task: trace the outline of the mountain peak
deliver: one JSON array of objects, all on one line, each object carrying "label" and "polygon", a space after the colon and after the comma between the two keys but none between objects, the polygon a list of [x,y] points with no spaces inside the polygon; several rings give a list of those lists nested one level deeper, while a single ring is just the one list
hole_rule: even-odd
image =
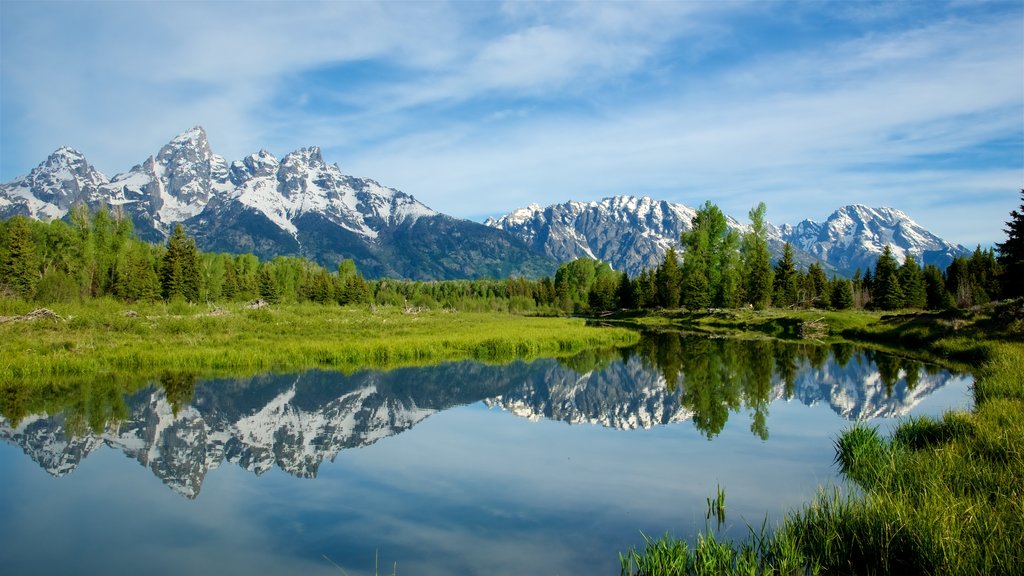
[{"label": "mountain peak", "polygon": [[185,131],[173,138],[170,143],[175,144],[188,142],[205,141],[207,140],[207,135],[202,126],[197,125]]}]

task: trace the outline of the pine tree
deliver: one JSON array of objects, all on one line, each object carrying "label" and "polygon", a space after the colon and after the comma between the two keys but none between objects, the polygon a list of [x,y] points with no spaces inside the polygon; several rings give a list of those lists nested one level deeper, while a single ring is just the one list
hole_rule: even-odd
[{"label": "pine tree", "polygon": [[655,275],[655,279],[657,299],[658,304],[665,308],[679,308],[681,286],[680,288],[681,274],[679,268],[677,252],[671,246],[667,251],[662,264],[658,269]]},{"label": "pine tree", "polygon": [[837,310],[844,310],[854,307],[854,299],[853,286],[851,281],[844,279],[834,279],[830,284],[830,308]]},{"label": "pine tree", "polygon": [[808,268],[807,277],[808,297],[812,306],[820,308],[828,308],[830,304],[830,289],[829,282],[820,264],[815,262]]},{"label": "pine tree", "polygon": [[913,256],[908,253],[905,257],[903,265],[899,268],[898,275],[899,283],[903,292],[903,306],[911,308],[926,308],[928,301],[927,293],[922,272]]},{"label": "pine tree", "polygon": [[276,278],[272,272],[270,265],[265,264],[259,267],[258,278],[259,293],[261,298],[269,303],[274,304],[279,303],[279,291]]},{"label": "pine tree", "polygon": [[926,296],[926,307],[930,310],[945,310],[954,307],[953,299],[946,287],[941,270],[936,266],[932,264],[927,264],[924,269],[922,275]]},{"label": "pine tree", "polygon": [[1001,280],[1002,296],[1009,298],[1024,296],[1024,188],[1021,192],[1022,203],[1019,210],[1012,210],[1010,214],[1011,218],[1004,230],[1008,237],[1004,242],[996,244],[999,254],[998,260],[1002,269]]},{"label": "pine tree", "polygon": [[35,264],[36,255],[34,246],[31,236],[31,225],[28,219],[22,216],[16,216],[7,222],[3,251],[4,257],[0,265],[0,282],[20,296],[27,299],[33,295],[36,283],[39,278],[38,270]]},{"label": "pine tree", "polygon": [[149,246],[141,242],[131,241],[122,247],[114,268],[114,280],[113,291],[116,296],[129,302],[153,300],[157,298],[160,292],[160,284],[153,266],[153,261]]},{"label": "pine tree", "polygon": [[773,305],[777,307],[788,307],[796,304],[797,296],[797,285],[798,277],[796,269],[791,245],[787,241],[784,246],[783,256],[777,264],[775,268],[773,292]]},{"label": "pine tree", "polygon": [[195,245],[195,241],[186,235],[181,225],[177,224],[168,241],[167,248],[161,263],[160,274],[161,295],[166,299],[170,299],[179,295],[189,302],[198,302],[202,277],[198,252]]},{"label": "pine tree", "polygon": [[877,307],[883,310],[893,310],[904,306],[904,294],[900,282],[898,272],[898,265],[889,245],[886,246],[876,265],[872,289],[873,299]]},{"label": "pine tree", "polygon": [[741,257],[745,280],[745,294],[746,302],[750,304],[756,309],[763,309],[768,306],[771,296],[773,281],[773,274],[771,266],[767,240],[767,231],[765,219],[766,209],[765,203],[761,202],[748,213],[751,223],[749,230],[742,239]]}]

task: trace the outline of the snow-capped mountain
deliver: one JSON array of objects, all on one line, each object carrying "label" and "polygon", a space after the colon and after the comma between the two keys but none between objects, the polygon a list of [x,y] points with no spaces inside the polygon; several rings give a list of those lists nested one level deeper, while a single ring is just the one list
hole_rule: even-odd
[{"label": "snow-capped mountain", "polygon": [[[668,248],[674,246],[679,250],[681,233],[691,230],[696,209],[681,204],[655,200],[648,197],[616,196],[597,201],[584,202],[572,201],[544,207],[534,204],[496,219],[487,219],[486,225],[507,231],[524,241],[535,250],[560,261],[568,261],[578,258],[593,258],[607,262],[616,270],[625,271],[633,278],[645,269],[653,269],[661,263]],[[777,233],[769,236],[769,249],[777,256],[781,255],[784,242]],[[796,261],[805,266],[818,260],[796,247],[794,254]],[[726,216],[727,227],[742,233],[746,227],[734,218]],[[834,271],[827,263],[825,271]]]},{"label": "snow-capped mountain", "polygon": [[[682,204],[654,200],[647,197],[617,196],[589,202],[569,202],[543,207],[535,204],[484,223],[489,226],[510,232],[537,251],[561,261],[584,257],[604,260],[614,268],[634,276],[661,263],[669,246],[679,247],[681,233],[691,229],[696,210]],[[813,262],[821,262],[827,272],[850,274],[858,267],[873,266],[887,243],[892,245],[894,253],[901,262],[905,253],[913,254],[919,263],[934,263],[944,267],[957,255],[970,254],[963,247],[946,242],[923,229],[900,211],[889,208],[872,209],[860,206],[849,206],[836,211],[823,225],[807,220],[795,226],[768,226],[769,248],[776,258],[780,256],[785,242],[791,242],[797,263],[806,266]],[[727,226],[742,233],[747,227],[728,215]]]},{"label": "snow-capped mountain", "polygon": [[9,183],[0,185],[0,219],[21,215],[43,220],[48,220],[63,217],[73,204],[96,195],[101,187],[108,183],[108,178],[90,165],[81,152],[68,147],[61,147],[27,175]]},{"label": "snow-capped mountain", "polygon": [[[668,248],[678,245],[681,233],[690,229],[695,210],[684,205],[655,200],[645,197],[620,196],[592,202],[571,201],[546,207],[533,204],[496,219],[487,219],[486,225],[507,231],[520,238],[535,250],[560,261],[569,261],[579,258],[592,258],[607,262],[614,268],[634,276],[644,269],[654,268],[661,263]],[[736,222],[730,221],[731,226],[739,226]]]},{"label": "snow-capped mountain", "polygon": [[875,264],[887,245],[891,247],[892,252],[898,261],[902,262],[907,254],[912,255],[919,264],[934,264],[944,269],[956,256],[966,256],[971,253],[965,247],[948,242],[925,230],[904,213],[894,208],[871,208],[861,205],[849,205],[836,210],[823,224],[806,219],[795,226],[785,225],[779,227],[780,235],[784,240],[847,273],[852,273],[857,269],[866,270]]},{"label": "snow-capped mountain", "polygon": [[[93,432],[75,412],[30,415],[12,423],[0,417],[0,439],[19,446],[48,473],[60,477],[73,472],[85,457],[106,445],[141,463],[178,494],[196,499],[208,472],[228,462],[259,475],[276,467],[302,479],[315,477],[321,464],[347,450],[364,447],[408,430],[434,414],[453,407],[478,402],[533,420],[545,419],[622,429],[644,429],[691,420],[709,438],[717,434],[731,413],[750,410],[767,416],[772,402],[785,398],[807,404],[827,403],[841,418],[852,419],[901,416],[954,377],[862,352],[810,360],[792,343],[717,341],[696,341],[694,337],[672,334],[675,343],[661,341],[654,347],[641,345],[631,357],[589,358],[560,362],[552,359],[493,366],[470,362],[384,372],[366,371],[350,375],[325,372],[218,380],[197,385],[189,405],[176,405],[162,387],[151,387],[124,399],[124,406],[109,412],[122,416]],[[757,356],[765,370],[757,381],[752,368],[719,370],[717,374],[729,374],[729,380],[712,387],[703,363],[712,358],[721,363]],[[667,370],[659,361],[678,361],[676,355],[658,355],[658,349],[688,350],[707,346],[692,357],[697,364]]]},{"label": "snow-capped mountain", "polygon": [[449,217],[432,210],[409,195],[367,179],[344,175],[336,164],[326,164],[318,147],[303,148],[278,159],[264,149],[232,163],[212,152],[205,131],[197,126],[175,137],[154,156],[109,180],[91,168],[80,153],[63,147],[25,177],[0,186],[0,217],[21,214],[46,220],[64,217],[73,204],[105,205],[131,217],[140,238],[156,242],[164,241],[176,223],[182,223],[202,249],[209,251],[251,252],[264,259],[282,255],[305,256],[333,270],[342,259],[353,258],[364,275],[429,279],[519,275],[537,276],[553,272],[556,263],[536,254],[509,235],[474,222]]},{"label": "snow-capped mountain", "polygon": [[[307,257],[333,270],[342,259],[353,258],[364,275],[432,279],[548,275],[559,263],[583,257],[600,259],[633,276],[660,264],[668,247],[679,243],[680,234],[689,229],[696,210],[684,205],[644,197],[618,196],[592,202],[567,202],[544,207],[535,204],[481,224],[440,214],[409,195],[369,179],[345,175],[337,165],[326,163],[318,147],[303,148],[278,159],[264,149],[232,163],[212,151],[204,130],[198,126],[179,134],[147,160],[110,179],[94,169],[80,152],[62,147],[27,175],[0,186],[0,218],[19,214],[45,220],[65,217],[72,206],[83,203],[94,209],[102,204],[130,217],[140,238],[154,242],[164,242],[175,223],[182,223],[203,250],[254,254],[265,259],[280,255]],[[888,243],[899,260],[909,252],[921,262],[945,266],[955,256],[969,252],[926,231],[897,209],[848,206],[835,211],[823,224],[807,220],[796,225],[769,226],[769,246],[777,258],[786,240],[792,244],[798,265],[821,261],[828,273],[847,273],[871,266]],[[727,216],[728,226],[741,232],[745,225]]]}]

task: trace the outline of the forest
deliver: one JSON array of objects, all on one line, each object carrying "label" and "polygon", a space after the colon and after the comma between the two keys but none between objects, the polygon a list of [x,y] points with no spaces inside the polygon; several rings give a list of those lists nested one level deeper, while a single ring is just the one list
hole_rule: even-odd
[{"label": "forest", "polygon": [[271,303],[373,304],[435,309],[488,310],[543,314],[596,314],[618,310],[686,309],[692,311],[714,308],[928,309],[966,308],[1003,297],[1014,297],[1020,291],[1019,272],[1003,273],[1015,242],[1019,243],[1019,223],[1012,221],[999,259],[994,250],[978,247],[970,257],[957,257],[944,271],[933,265],[922,266],[910,255],[898,263],[888,245],[873,270],[857,271],[852,278],[828,277],[821,266],[797,267],[790,244],[774,264],[768,249],[764,202],[749,211],[750,224],[745,235],[727,229],[724,215],[716,205],[707,201],[698,211],[691,230],[680,238],[679,250],[670,247],[660,265],[632,278],[595,259],[580,259],[560,265],[554,277],[429,281],[363,278],[353,260],[343,260],[334,271],[299,257],[279,257],[262,262],[253,254],[202,253],[178,225],[165,244],[152,244],[137,239],[130,219],[104,208],[92,213],[82,205],[73,209],[66,219],[42,222],[18,216],[0,223],[0,295],[46,304],[109,297],[128,302],[161,300],[206,303],[261,300]]}]

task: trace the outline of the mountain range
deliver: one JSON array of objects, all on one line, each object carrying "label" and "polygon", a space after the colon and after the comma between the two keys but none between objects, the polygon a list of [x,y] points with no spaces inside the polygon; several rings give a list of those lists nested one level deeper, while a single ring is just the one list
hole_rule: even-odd
[{"label": "mountain range", "polygon": [[[597,425],[618,429],[645,429],[692,420],[697,425],[708,418],[695,413],[686,400],[688,387],[685,375],[673,386],[640,355],[581,371],[551,359],[500,366],[466,363],[378,372],[365,370],[351,375],[323,372],[208,381],[198,385],[189,405],[175,408],[161,387],[151,387],[126,398],[122,417],[98,432],[73,426],[68,414],[28,416],[13,424],[0,417],[0,439],[18,446],[52,476],[71,474],[86,457],[106,445],[146,466],[174,492],[196,499],[207,472],[228,462],[259,475],[276,467],[296,477],[315,478],[321,464],[350,449],[369,446],[383,438],[403,433],[432,415],[457,406],[480,402],[533,421],[548,419],[576,425]],[[853,420],[904,415],[920,401],[949,382],[952,376],[919,368],[903,376],[908,383],[916,375],[914,385],[886,386],[877,366],[863,352],[850,361],[799,362],[791,381],[776,374],[762,401],[766,413],[775,400],[790,399],[809,405],[825,403],[841,418]],[[741,410],[741,406],[719,406],[725,413]]]},{"label": "mountain range", "polygon": [[[336,164],[326,164],[318,147],[301,148],[279,159],[264,149],[232,163],[212,152],[204,129],[197,126],[179,135],[146,160],[110,179],[93,167],[81,152],[62,146],[28,174],[0,186],[0,219],[19,214],[43,220],[65,218],[73,205],[107,206],[131,217],[139,238],[155,242],[164,242],[175,223],[181,223],[204,251],[249,252],[265,259],[280,255],[307,257],[332,270],[342,259],[351,258],[366,277],[395,277],[425,280],[436,279],[550,275],[560,263],[581,257],[598,258],[633,276],[662,262],[667,247],[677,245],[681,233],[689,229],[696,210],[685,205],[632,196],[619,196],[593,202],[568,202],[547,206],[531,205],[482,224],[438,213],[407,194],[369,179],[345,175]],[[872,266],[888,243],[900,261],[905,254],[945,267],[954,256],[970,254],[965,248],[932,235],[899,210],[855,205],[841,208],[822,223],[806,220],[796,225],[769,226],[769,243],[777,257],[786,241],[792,245],[799,263],[821,262],[828,272],[845,274]],[[741,232],[745,226],[730,216],[728,226]]]}]

